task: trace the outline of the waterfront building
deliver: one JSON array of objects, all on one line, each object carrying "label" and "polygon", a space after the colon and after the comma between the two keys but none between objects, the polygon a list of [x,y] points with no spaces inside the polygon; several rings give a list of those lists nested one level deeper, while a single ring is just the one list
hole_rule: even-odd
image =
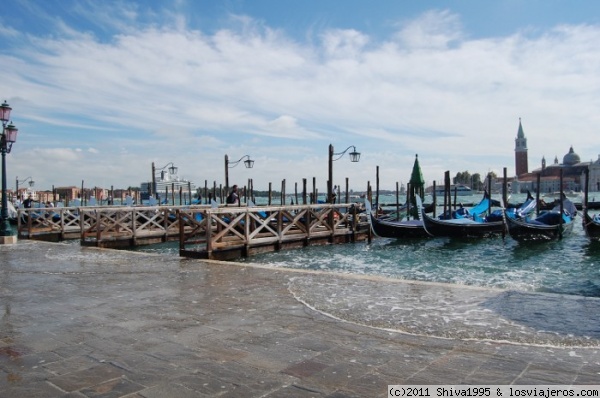
[{"label": "waterfront building", "polygon": [[528,164],[527,141],[522,126],[521,120],[519,117],[519,124],[517,137],[515,140],[515,164],[516,176],[520,176],[528,173]]},{"label": "waterfront building", "polygon": [[[580,157],[571,146],[568,152],[563,156],[562,163],[559,162],[559,158],[555,156],[553,163],[548,165],[545,156],[542,157],[540,167],[528,172],[528,165],[527,142],[522,125],[520,118],[517,136],[515,140],[515,177],[510,181],[513,193],[523,193],[527,191],[545,193],[557,192],[561,190],[560,183],[560,172],[562,169],[563,175],[563,191],[568,191],[579,192],[584,190],[584,172],[588,167],[590,171],[590,191],[600,191],[600,154],[596,161],[582,162]],[[537,185],[538,174],[540,178],[539,187]]]}]

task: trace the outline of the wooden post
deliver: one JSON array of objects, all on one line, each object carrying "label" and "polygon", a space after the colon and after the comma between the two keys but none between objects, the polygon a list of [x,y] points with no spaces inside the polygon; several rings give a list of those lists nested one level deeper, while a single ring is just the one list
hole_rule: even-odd
[{"label": "wooden post", "polygon": [[[400,214],[399,193],[399,184],[400,183],[396,182],[396,220],[399,221],[400,221]],[[407,202],[408,200],[408,195],[407,197]]]},{"label": "wooden post", "polygon": [[208,189],[207,180],[205,180],[204,191],[204,196],[206,205],[207,204],[209,203],[208,198]]},{"label": "wooden post", "polygon": [[436,186],[436,182],[434,179],[433,184],[433,215],[434,219],[436,217],[437,209],[437,203]]},{"label": "wooden post", "polygon": [[251,180],[252,179],[248,178],[247,183],[247,189],[245,193],[246,196],[245,197],[246,203],[248,203],[248,199],[251,199]]},{"label": "wooden post", "polygon": [[299,204],[298,189],[298,184],[299,183],[295,182],[295,204],[297,205]]},{"label": "wooden post", "polygon": [[346,184],[346,198],[345,203],[350,203],[349,192],[349,179],[347,176],[345,180]]},{"label": "wooden post", "polygon": [[283,179],[281,185],[281,198],[280,202],[282,206],[286,205],[285,195],[286,185],[286,181],[287,180]]},{"label": "wooden post", "polygon": [[307,179],[305,178],[302,179],[303,183],[302,194],[303,201],[303,205],[306,205],[307,203]]},{"label": "wooden post", "polygon": [[[491,214],[491,207],[492,203],[491,198],[492,191],[491,184],[491,174],[488,173],[488,177],[487,175],[488,181],[488,193],[490,197],[489,205],[488,210],[488,214]],[[503,206],[504,207],[508,204],[504,203]]]},{"label": "wooden post", "polygon": [[563,170],[564,169],[560,168],[559,180],[560,186],[560,194],[559,192],[560,197],[559,199],[560,203],[559,207],[560,211],[559,220],[559,239],[562,239],[563,235],[563,214],[564,210],[563,193]]},{"label": "wooden post", "polygon": [[407,210],[406,214],[407,220],[410,220],[410,207],[411,209],[410,202],[410,194],[412,186],[411,186],[410,182],[408,183],[407,184],[407,199],[406,204],[407,206]]},{"label": "wooden post", "polygon": [[[366,197],[372,204],[372,197],[371,192],[370,181],[367,181],[367,188]],[[368,243],[371,243],[372,241],[373,235],[372,228],[369,228],[368,231],[367,237]],[[366,216],[371,217],[370,213]]]},{"label": "wooden post", "polygon": [[503,169],[503,200],[505,204],[508,200],[507,183],[507,169],[505,166]]},{"label": "wooden post", "polygon": [[376,215],[378,214],[378,210],[380,206],[379,199],[379,167],[377,164],[376,169]]},{"label": "wooden post", "polygon": [[541,187],[540,189],[541,179],[541,173],[537,173],[537,183],[536,202],[536,217],[539,216],[540,208],[539,210],[540,198],[540,193]]},{"label": "wooden post", "polygon": [[272,202],[272,184],[273,183],[269,182],[268,189],[268,205],[271,206]]},{"label": "wooden post", "polygon": [[326,203],[331,203],[332,196],[333,192],[333,174],[332,170],[333,166],[333,156],[334,152],[333,145],[331,144],[329,145],[328,160],[328,171],[327,192]]},{"label": "wooden post", "polygon": [[586,213],[587,215],[587,211],[589,196],[589,166],[584,170],[585,176],[584,199],[584,200],[582,204],[582,209],[585,215]]},{"label": "wooden post", "polygon": [[457,186],[455,184],[454,190],[454,194],[453,207],[456,211],[457,203]]},{"label": "wooden post", "polygon": [[316,181],[316,177],[313,177],[313,197],[312,204],[316,204],[317,202],[317,194]]},{"label": "wooden post", "polygon": [[445,171],[444,180],[444,203],[443,216],[446,216],[446,212],[450,210],[451,203],[450,190],[450,173],[449,171]]}]

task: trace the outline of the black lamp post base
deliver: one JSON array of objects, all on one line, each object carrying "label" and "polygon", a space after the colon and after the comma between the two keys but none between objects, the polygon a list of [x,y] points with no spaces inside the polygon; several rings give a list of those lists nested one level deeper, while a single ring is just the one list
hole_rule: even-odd
[{"label": "black lamp post base", "polygon": [[13,232],[9,221],[7,220],[9,219],[5,219],[0,221],[0,236],[9,236],[13,235]]}]

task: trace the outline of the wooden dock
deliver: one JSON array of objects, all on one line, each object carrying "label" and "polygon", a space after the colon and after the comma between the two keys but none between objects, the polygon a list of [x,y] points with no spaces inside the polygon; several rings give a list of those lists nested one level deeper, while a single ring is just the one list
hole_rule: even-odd
[{"label": "wooden dock", "polygon": [[125,206],[49,208],[43,209],[18,209],[18,238],[57,241],[71,239],[80,239],[82,245],[115,248],[124,248],[179,240],[179,256],[209,259],[230,259],[248,256],[259,253],[314,245],[346,243],[370,239],[370,230],[367,218],[357,213],[353,204],[316,204],[307,205],[244,207],[211,207],[206,205],[186,206],[151,206],[129,207]]}]

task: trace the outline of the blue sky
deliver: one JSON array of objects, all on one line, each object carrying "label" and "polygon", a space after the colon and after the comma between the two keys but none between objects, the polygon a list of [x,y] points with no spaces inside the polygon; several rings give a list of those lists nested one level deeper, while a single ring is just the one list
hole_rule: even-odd
[{"label": "blue sky", "polygon": [[353,189],[364,190],[368,181],[374,184],[378,165],[383,190],[408,181],[417,152],[426,182],[442,181],[444,171],[501,174],[504,167],[514,175],[514,144],[520,117],[528,141],[530,170],[540,166],[542,157],[561,160],[571,145],[584,161],[598,159],[600,118],[600,4],[596,1],[310,1],[241,0],[231,1],[135,1],[5,0],[0,15],[0,98],[13,106],[12,120],[19,129],[18,141],[8,158],[8,185],[13,188],[15,178],[33,177],[37,189],[74,185],[126,188],[150,180],[152,161],[159,167],[172,162],[179,168],[179,175],[201,185],[224,184],[224,154],[233,161],[247,154],[255,160],[254,169],[230,168],[230,183],[244,184],[253,177],[255,189],[279,188],[285,178],[289,192],[295,182],[316,177],[318,188],[324,192],[327,176],[327,153],[330,142],[340,152],[353,144],[362,154],[360,163],[351,163],[347,155],[334,163],[334,184],[344,184],[347,176]]}]

